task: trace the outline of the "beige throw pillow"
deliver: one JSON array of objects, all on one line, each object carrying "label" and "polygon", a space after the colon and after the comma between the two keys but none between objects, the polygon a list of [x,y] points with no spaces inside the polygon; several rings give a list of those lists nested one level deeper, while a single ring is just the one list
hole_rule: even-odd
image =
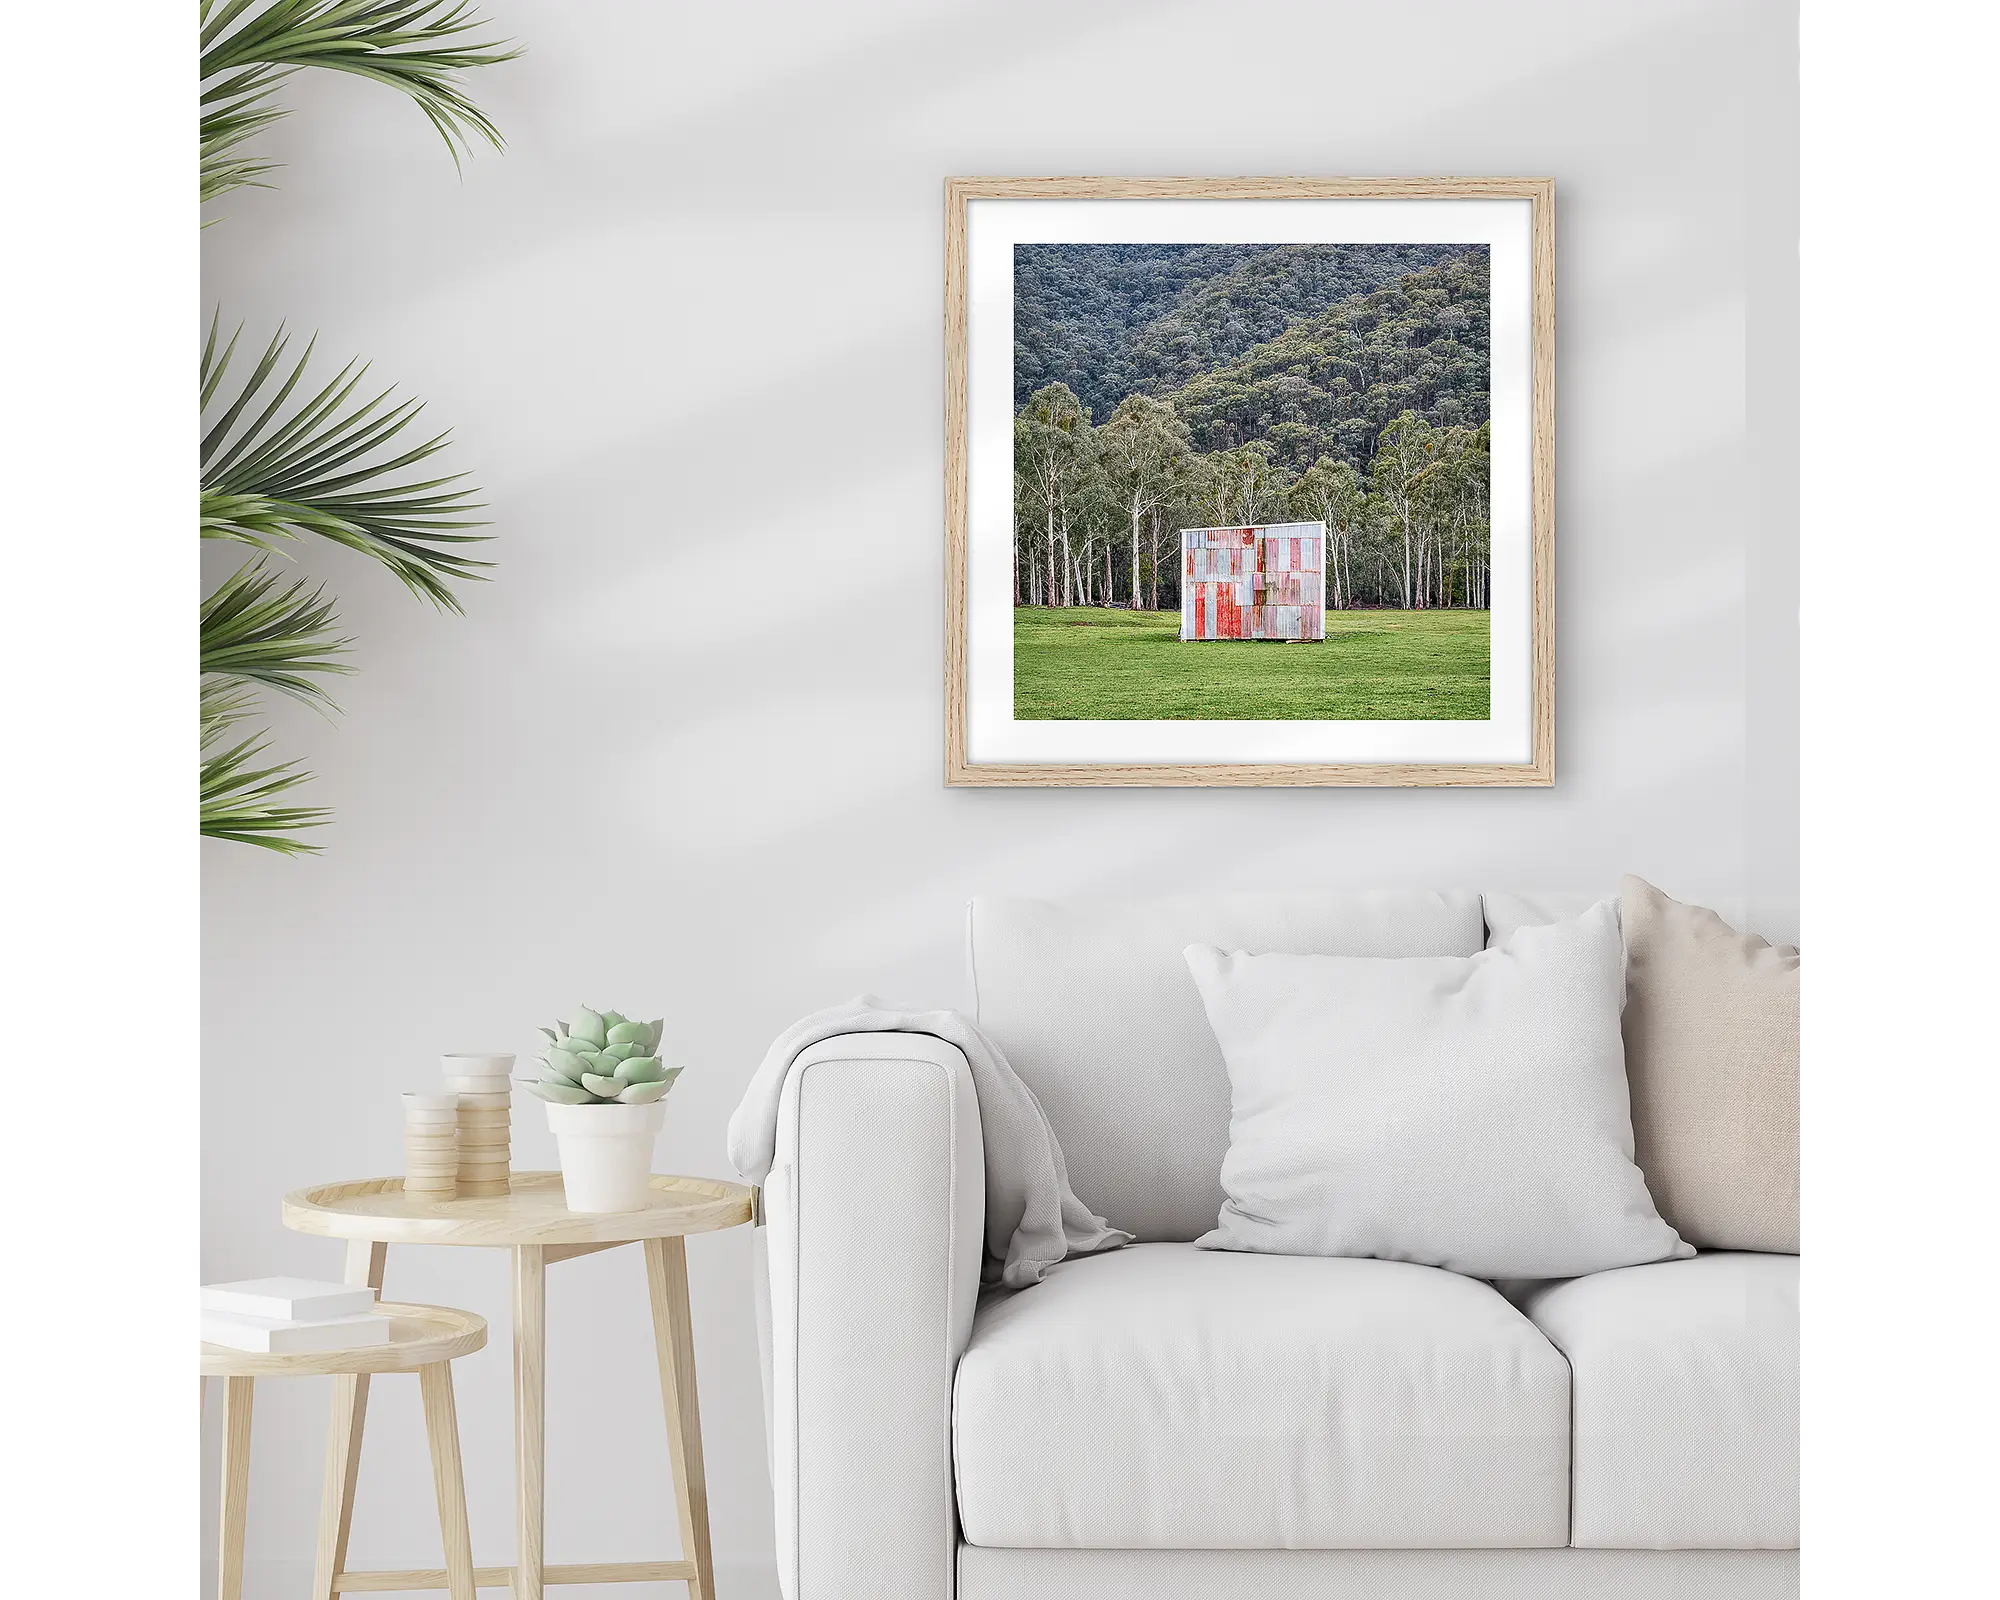
[{"label": "beige throw pillow", "polygon": [[1627,876],[1620,887],[1627,960],[1627,995],[1623,1027],[1636,1155],[1660,1214],[1685,1240],[1701,1248],[1798,1253],[1798,1149],[1799,952],[1735,931],[1713,912],[1673,900],[1639,878]]}]

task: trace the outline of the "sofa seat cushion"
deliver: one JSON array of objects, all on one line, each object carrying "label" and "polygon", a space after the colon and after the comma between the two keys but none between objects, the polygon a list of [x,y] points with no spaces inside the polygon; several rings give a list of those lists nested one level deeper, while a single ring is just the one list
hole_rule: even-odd
[{"label": "sofa seat cushion", "polygon": [[1430,1267],[1394,1261],[1230,1254],[1157,1243],[1058,1264],[1039,1285],[982,1305],[955,1379],[953,1456],[963,1537],[974,1546],[1064,1548],[1435,1548],[1564,1546],[1568,1531],[1569,1372],[1563,1358],[1489,1285]]},{"label": "sofa seat cushion", "polygon": [[1581,1547],[1673,1549],[1786,1549],[1798,1545],[1798,1258],[1787,1255],[1717,1252],[1530,1287],[1516,1294],[1519,1305],[1569,1360],[1574,1394],[1572,1542]]}]

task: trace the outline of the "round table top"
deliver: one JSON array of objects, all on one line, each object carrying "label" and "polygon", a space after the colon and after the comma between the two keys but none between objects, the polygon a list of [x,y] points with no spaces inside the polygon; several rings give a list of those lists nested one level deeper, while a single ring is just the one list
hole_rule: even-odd
[{"label": "round table top", "polygon": [[755,1192],[749,1185],[657,1173],[650,1178],[649,1205],[638,1211],[614,1213],[569,1212],[558,1172],[512,1172],[510,1193],[496,1197],[443,1199],[405,1196],[402,1177],[358,1180],[298,1190],[284,1196],[281,1218],[288,1227],[307,1234],[393,1243],[421,1243],[470,1246],[556,1245],[623,1242],[688,1235],[736,1226],[753,1220]]},{"label": "round table top", "polygon": [[377,1302],[371,1313],[390,1320],[389,1343],[349,1349],[274,1353],[248,1352],[204,1342],[201,1347],[201,1374],[205,1377],[239,1377],[365,1374],[407,1371],[472,1353],[486,1345],[487,1325],[483,1318],[471,1312],[438,1306]]}]

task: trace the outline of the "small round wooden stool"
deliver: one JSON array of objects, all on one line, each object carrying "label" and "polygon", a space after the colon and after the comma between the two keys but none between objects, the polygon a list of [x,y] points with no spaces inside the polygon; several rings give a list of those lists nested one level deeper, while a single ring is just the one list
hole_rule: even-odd
[{"label": "small round wooden stool", "polygon": [[241,1600],[254,1383],[259,1377],[372,1374],[415,1371],[419,1379],[444,1547],[444,1586],[454,1600],[476,1600],[450,1361],[483,1348],[488,1335],[485,1320],[474,1313],[434,1306],[378,1303],[373,1313],[390,1321],[389,1342],[357,1349],[271,1354],[246,1352],[206,1343],[201,1346],[201,1376],[225,1379],[219,1590],[220,1600]]}]

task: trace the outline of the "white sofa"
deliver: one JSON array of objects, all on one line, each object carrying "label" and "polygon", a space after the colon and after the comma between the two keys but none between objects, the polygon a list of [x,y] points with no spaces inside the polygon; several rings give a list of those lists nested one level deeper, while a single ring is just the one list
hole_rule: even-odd
[{"label": "white sofa", "polygon": [[[1085,906],[982,900],[971,908],[970,947],[979,1019],[1045,1104],[1082,1200],[1142,1242],[1058,1265],[1038,1287],[979,1297],[983,1178],[979,1113],[964,1057],[927,1035],[851,1035],[813,1046],[789,1078],[765,1204],[771,1250],[773,1462],[781,1577],[788,1600],[932,1600],[1048,1596],[1117,1600],[1564,1600],[1757,1600],[1797,1594],[1797,1257],[1720,1252],[1561,1282],[1495,1285],[1407,1262],[1222,1254],[1189,1243],[1216,1221],[1229,1112],[1228,1078],[1179,952],[1186,944],[1355,955],[1472,954],[1489,938],[1482,896],[1403,891],[1368,895],[1227,897]],[[1495,897],[1495,932],[1570,908]]]}]

